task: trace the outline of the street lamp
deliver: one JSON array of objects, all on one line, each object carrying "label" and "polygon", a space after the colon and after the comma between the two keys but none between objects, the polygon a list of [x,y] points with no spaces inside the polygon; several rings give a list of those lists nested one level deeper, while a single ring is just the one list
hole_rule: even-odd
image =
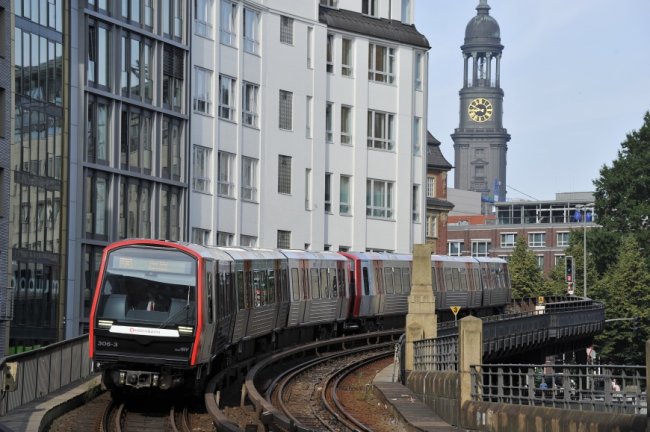
[{"label": "street lamp", "polygon": [[576,209],[582,211],[583,229],[583,297],[586,298],[587,296],[587,255],[586,232],[586,214],[587,210],[591,210],[593,220],[593,211],[594,203],[590,203],[588,204],[579,204],[575,206]]}]

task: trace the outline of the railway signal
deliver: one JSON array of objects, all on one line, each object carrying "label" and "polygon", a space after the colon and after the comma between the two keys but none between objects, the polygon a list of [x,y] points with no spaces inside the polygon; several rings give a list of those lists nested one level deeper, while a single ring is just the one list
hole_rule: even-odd
[{"label": "railway signal", "polygon": [[565,259],[565,279],[567,283],[572,284],[574,281],[574,274],[573,257],[571,256],[566,256]]}]

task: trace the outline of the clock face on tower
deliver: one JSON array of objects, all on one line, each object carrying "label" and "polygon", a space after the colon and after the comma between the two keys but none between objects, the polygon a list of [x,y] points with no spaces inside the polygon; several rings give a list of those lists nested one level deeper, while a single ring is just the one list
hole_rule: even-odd
[{"label": "clock face on tower", "polygon": [[473,121],[478,122],[484,122],[490,119],[493,111],[492,105],[488,99],[482,98],[476,98],[470,102],[468,108],[468,112],[469,116]]}]

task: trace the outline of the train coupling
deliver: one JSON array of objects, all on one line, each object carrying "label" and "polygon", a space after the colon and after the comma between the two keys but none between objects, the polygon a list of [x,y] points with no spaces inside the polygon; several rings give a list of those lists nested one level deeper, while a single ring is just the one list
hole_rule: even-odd
[{"label": "train coupling", "polygon": [[179,377],[175,377],[170,374],[162,374],[158,372],[146,371],[121,370],[113,372],[113,380],[120,386],[125,386],[137,388],[158,388],[162,390],[166,390],[181,384],[183,378]]}]

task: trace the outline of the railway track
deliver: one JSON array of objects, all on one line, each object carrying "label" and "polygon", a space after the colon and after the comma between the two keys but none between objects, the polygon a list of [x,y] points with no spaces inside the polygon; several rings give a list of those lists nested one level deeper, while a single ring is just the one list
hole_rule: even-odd
[{"label": "railway track", "polygon": [[392,347],[389,345],[370,350],[361,349],[353,353],[345,351],[304,363],[286,372],[280,379],[277,385],[267,391],[274,406],[278,407],[295,425],[307,430],[328,430],[334,432],[363,431],[370,430],[355,419],[354,414],[350,412],[339,402],[336,392],[341,379],[361,366],[393,354]]},{"label": "railway track", "polygon": [[169,410],[154,409],[139,407],[132,407],[123,402],[119,402],[112,400],[107,404],[102,417],[100,432],[138,432],[142,431],[183,432],[191,432],[191,420],[187,407],[170,406]]}]

